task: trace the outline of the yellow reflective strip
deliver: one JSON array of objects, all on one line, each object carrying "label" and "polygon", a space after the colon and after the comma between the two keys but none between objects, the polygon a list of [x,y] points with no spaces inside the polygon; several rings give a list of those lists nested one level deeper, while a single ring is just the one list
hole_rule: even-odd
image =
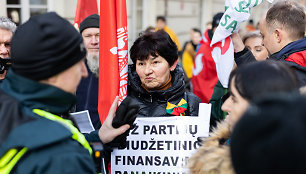
[{"label": "yellow reflective strip", "polygon": [[5,154],[0,160],[0,167],[2,167],[6,165],[13,157],[17,153],[17,149],[10,149],[9,151],[5,153]]},{"label": "yellow reflective strip", "polygon": [[33,112],[48,119],[59,122],[65,125],[70,130],[73,135],[72,136],[73,139],[77,141],[85,148],[89,151],[90,155],[92,154],[92,150],[89,144],[83,134],[79,132],[79,130],[75,127],[73,126],[71,121],[69,120],[64,119],[58,116],[42,110],[38,109],[33,109]]},{"label": "yellow reflective strip", "polygon": [[[1,164],[0,173],[3,174],[9,174],[13,168],[22,156],[26,153],[27,149],[26,147],[25,147],[16,154],[17,150],[15,149],[10,149],[1,159]],[[4,158],[5,163],[2,163],[2,161]],[[1,165],[4,164],[5,166]],[[13,157],[12,155],[13,153]]]}]

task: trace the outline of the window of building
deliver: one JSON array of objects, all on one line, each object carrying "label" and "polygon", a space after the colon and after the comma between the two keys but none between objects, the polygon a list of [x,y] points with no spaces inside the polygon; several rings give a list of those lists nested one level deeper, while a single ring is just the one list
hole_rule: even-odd
[{"label": "window of building", "polygon": [[128,25],[131,25],[131,32],[128,33],[130,34],[129,37],[133,40],[135,40],[139,35],[142,32],[143,28],[143,16],[144,0],[132,0],[131,3],[131,10],[132,14],[131,15],[132,23]]},{"label": "window of building", "polygon": [[52,4],[51,0],[7,0],[7,16],[10,18],[18,25],[26,21],[31,17],[40,14],[45,13],[45,12],[53,10],[50,4]]}]

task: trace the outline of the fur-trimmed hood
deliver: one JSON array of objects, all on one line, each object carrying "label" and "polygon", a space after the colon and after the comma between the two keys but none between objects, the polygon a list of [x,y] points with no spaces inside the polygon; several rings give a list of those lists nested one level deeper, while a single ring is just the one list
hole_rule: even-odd
[{"label": "fur-trimmed hood", "polygon": [[212,132],[211,132],[209,137],[205,139],[203,139],[203,146],[214,146],[224,145],[228,139],[229,139],[231,134],[230,127],[230,126],[227,120],[222,120],[224,121],[219,122],[215,128],[213,128]]},{"label": "fur-trimmed hood", "polygon": [[228,121],[223,121],[219,123],[218,122],[217,126],[210,135],[211,136],[203,140],[203,144],[197,150],[189,160],[187,166],[190,170],[190,174],[234,174],[234,170],[231,161],[230,151],[229,146],[225,144],[226,140],[230,137],[230,127]]}]

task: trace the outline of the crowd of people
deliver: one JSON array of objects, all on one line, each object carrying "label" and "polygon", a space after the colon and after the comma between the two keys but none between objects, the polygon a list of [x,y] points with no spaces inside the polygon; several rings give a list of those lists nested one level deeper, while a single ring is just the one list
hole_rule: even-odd
[{"label": "crowd of people", "polygon": [[[11,20],[5,17],[0,17],[0,71],[0,173],[92,173],[101,172],[101,168],[97,168],[93,158],[95,150],[92,145],[97,142],[103,147],[104,157],[108,158],[112,148],[126,148],[126,139],[136,117],[198,116],[200,102],[211,103],[210,136],[201,138],[200,146],[189,160],[187,166],[193,174],[302,173],[306,171],[302,160],[306,154],[304,148],[306,142],[303,137],[306,126],[305,112],[306,98],[306,48],[305,31],[306,19],[304,7],[294,1],[279,1],[272,5],[259,23],[259,30],[254,28],[242,37],[237,32],[231,35],[234,47],[235,65],[230,75],[228,88],[223,87],[218,80],[217,74],[195,73],[194,62],[199,48],[204,51],[204,68],[213,68],[212,50],[210,43],[224,13],[217,13],[213,18],[210,27],[203,34],[197,27],[190,30],[190,39],[182,48],[175,32],[168,27],[164,16],[157,16],[156,27],[148,27],[146,31],[136,39],[130,49],[130,56],[132,63],[128,68],[128,84],[127,97],[118,108],[118,97],[114,99],[106,120],[101,124],[98,111],[99,57],[99,15],[93,14],[83,20],[78,31],[66,20],[53,12],[46,13],[32,17],[26,22],[17,27]],[[95,130],[89,133],[80,133],[69,113],[88,109]],[[194,78],[204,78],[203,84],[196,84]],[[199,85],[208,85],[207,91],[200,90]]]}]

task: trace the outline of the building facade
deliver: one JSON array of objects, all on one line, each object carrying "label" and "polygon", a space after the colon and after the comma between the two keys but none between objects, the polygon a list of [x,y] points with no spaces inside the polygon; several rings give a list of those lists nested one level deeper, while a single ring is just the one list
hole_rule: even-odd
[{"label": "building facade", "polygon": [[[128,29],[129,33],[129,45],[131,45],[135,39],[139,36],[139,34],[149,26],[155,27],[155,22],[156,16],[161,15],[165,16],[167,19],[168,26],[173,29],[178,36],[181,44],[189,40],[189,30],[195,27],[201,29],[203,33],[207,22],[211,21],[214,14],[224,11],[224,0],[127,0]],[[76,8],[77,0],[0,0],[0,16],[7,16],[13,19],[17,24],[21,24],[30,18],[31,16],[46,12],[53,11],[57,12],[61,16],[73,22]],[[269,6],[265,1],[259,8],[255,7],[252,11],[252,18],[256,24]],[[101,0],[97,0],[98,6]]]}]

